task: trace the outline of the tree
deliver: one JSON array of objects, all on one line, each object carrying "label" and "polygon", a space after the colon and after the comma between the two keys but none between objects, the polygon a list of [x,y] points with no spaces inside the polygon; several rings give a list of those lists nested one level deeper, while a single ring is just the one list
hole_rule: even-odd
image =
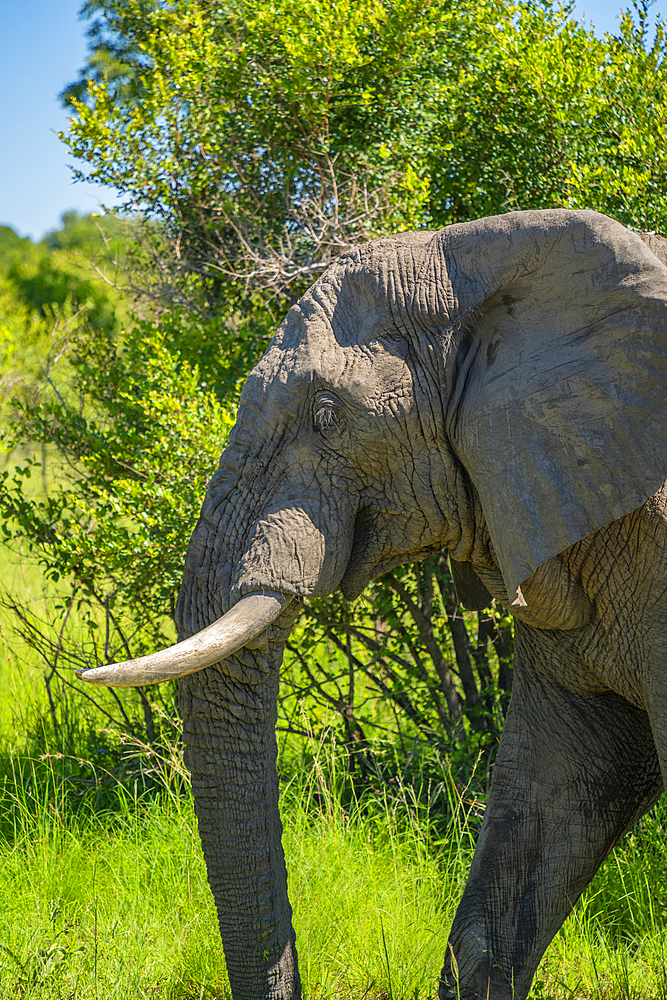
[{"label": "tree", "polygon": [[[552,1],[464,3],[418,0],[339,0],[332,2],[175,0],[171,3],[106,0],[83,8],[100,16],[93,24],[89,82],[65,93],[77,112],[66,140],[93,180],[120,189],[129,208],[161,222],[152,250],[177,300],[193,275],[210,308],[215,308],[240,286],[293,301],[342,248],[370,237],[403,228],[436,227],[508,209],[585,205],[613,212],[630,225],[655,228],[665,225],[664,153],[657,139],[665,122],[664,28],[659,24],[654,44],[646,50],[646,0],[636,5],[637,25],[626,12],[619,36],[598,40]],[[102,35],[112,37],[132,87],[118,86],[115,76],[101,73],[98,57],[110,50]]]},{"label": "tree", "polygon": [[114,288],[112,280],[99,281],[99,270],[117,266],[125,248],[125,240],[120,234],[125,225],[115,218],[95,219],[65,212],[62,228],[49,233],[40,244],[21,238],[9,227],[0,227],[0,399],[4,403],[13,392],[34,398],[50,369],[62,355],[72,337],[73,327],[82,323],[106,330],[109,336],[116,335],[126,314],[125,304]]},{"label": "tree", "polygon": [[142,98],[138,103],[103,76],[89,81],[86,93],[71,101],[77,113],[66,141],[76,157],[87,162],[91,179],[119,188],[131,207],[161,222],[156,254],[164,270],[171,270],[180,286],[188,275],[196,275],[212,308],[238,286],[294,300],[337,253],[351,244],[393,229],[416,227],[425,223],[424,203],[428,188],[423,178],[424,139],[432,112],[423,98],[441,91],[447,60],[439,50],[454,49],[475,24],[454,14],[449,4],[420,0],[313,3],[289,0],[212,4],[204,0],[180,0],[167,4],[105,3],[104,18],[114,36],[126,39],[126,59]]},{"label": "tree", "polygon": [[[105,615],[120,605],[135,624],[121,629],[139,650],[159,636],[142,614],[168,614],[196,496],[221,440],[196,442],[188,435],[198,467],[178,534],[169,518],[179,476],[189,484],[193,473],[174,414],[220,426],[203,412],[228,413],[236,384],[286,309],[341,250],[358,241],[399,229],[435,227],[513,208],[589,207],[607,211],[636,228],[667,228],[664,141],[667,107],[664,27],[647,46],[645,0],[623,16],[619,36],[597,39],[551,0],[457,2],[438,0],[89,0],[91,55],[79,81],[64,93],[74,112],[66,142],[81,164],[80,174],[120,191],[152,264],[142,287],[153,298],[155,323],[137,325],[121,336],[87,331],[76,340],[74,394],[23,410],[18,433],[57,444],[79,478],[40,510],[6,479],[3,500],[8,534],[30,536],[50,572],[68,574]],[[293,646],[284,725],[296,729],[294,706],[309,698],[310,725],[329,726],[334,718],[354,750],[350,765],[370,767],[363,745],[377,719],[367,707],[380,696],[402,740],[445,729],[456,740],[463,718],[475,745],[491,746],[509,692],[510,628],[500,612],[474,617],[458,609],[443,560],[393,574],[369,589],[355,612],[338,607],[338,598],[311,603],[301,637]],[[123,544],[133,553],[150,553],[145,574],[139,554],[120,571]],[[162,562],[156,555],[155,539],[161,534],[172,545]],[[412,692],[419,676],[429,701],[416,704]],[[104,555],[92,575],[93,544]],[[157,519],[146,525],[142,505]],[[341,629],[329,626],[338,611]]]},{"label": "tree", "polygon": [[509,210],[561,207],[594,209],[611,215],[630,228],[667,231],[666,166],[663,137],[667,118],[667,67],[665,63],[665,26],[659,21],[653,43],[648,47],[646,23],[650,0],[634,3],[635,20],[628,10],[622,14],[619,35],[599,40],[553,9],[552,3],[524,4],[515,31],[501,21],[490,25],[486,47],[477,51],[475,69],[461,65],[460,100],[452,102],[436,124],[435,147],[445,153],[432,161],[430,212],[439,225]]},{"label": "tree", "polygon": [[[203,380],[201,369],[168,348],[170,331],[147,321],[136,324],[121,344],[111,341],[106,330],[77,328],[69,365],[69,385],[60,392],[54,380],[52,395],[20,406],[13,436],[5,435],[8,446],[47,443],[59,455],[59,475],[50,481],[45,496],[35,496],[28,483],[38,463],[28,454],[14,470],[0,472],[0,524],[5,542],[38,559],[54,595],[41,620],[21,599],[6,597],[3,603],[20,634],[40,654],[51,680],[54,672],[78,668],[129,657],[175,640],[171,616],[181,574],[184,548],[204,492],[234,419]],[[140,693],[151,737],[152,727],[148,700]]]}]

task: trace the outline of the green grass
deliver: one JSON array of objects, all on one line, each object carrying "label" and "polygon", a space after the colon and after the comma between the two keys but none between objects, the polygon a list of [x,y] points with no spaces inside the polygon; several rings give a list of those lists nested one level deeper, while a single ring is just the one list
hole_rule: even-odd
[{"label": "green grass", "polygon": [[536,997],[585,997],[615,1000],[667,1000],[667,808],[663,797],[660,804],[613,852],[566,923],[547,953],[537,977],[532,994]]},{"label": "green grass", "polygon": [[[72,795],[69,759],[56,751],[36,759],[21,758],[16,752],[6,755],[2,786],[3,837],[0,843],[0,987],[4,996],[27,998],[206,998],[229,996],[214,910],[206,882],[190,799],[173,764],[168,762],[157,783],[108,784],[104,805],[95,807],[95,788],[106,776],[89,768],[84,790]],[[341,807],[335,761],[320,747],[307,778],[289,783],[283,793],[286,852],[306,996],[341,998],[434,998],[449,924],[465,880],[471,850],[462,802],[449,835],[438,843],[426,809],[400,810],[388,803],[352,812]],[[614,854],[552,946],[535,981],[534,998],[666,999],[667,995],[666,926],[663,897],[665,810],[656,814]]]},{"label": "green grass", "polygon": [[[64,794],[56,759],[29,763],[6,777],[2,808],[13,818],[0,849],[0,893],[4,903],[0,917],[0,986],[5,997],[215,997],[228,995],[215,915],[206,881],[189,797],[164,790],[143,798],[118,788],[114,811],[75,810]],[[432,996],[454,899],[442,901],[443,868],[419,827],[388,815],[350,818],[331,795],[314,811],[311,786],[286,789],[286,845],[303,977],[311,996]],[[453,879],[460,883],[463,871],[457,871]]]},{"label": "green grass", "polygon": [[180,807],[167,797],[142,805],[129,799],[126,808],[109,817],[65,819],[53,801],[31,810],[27,801],[20,812],[24,820],[13,843],[4,846],[2,865],[3,912],[0,921],[0,941],[3,952],[0,979],[4,995],[28,997],[175,997],[214,996],[225,981],[213,911],[196,842],[192,812],[186,802]]},{"label": "green grass", "polygon": [[[0,666],[0,992],[4,997],[82,1000],[161,998],[188,1000],[229,996],[215,914],[206,879],[187,782],[177,755],[141,755],[142,747],[109,732],[73,701],[56,738],[45,699],[40,667],[25,650],[6,648]],[[355,804],[330,746],[310,746],[307,766],[284,755],[282,769],[293,776],[282,785],[284,836],[305,996],[326,1000],[417,1000],[435,997],[449,926],[464,884],[473,847],[466,819],[474,802],[443,773],[442,787],[412,796],[409,788]],[[667,1000],[667,811],[663,802],[612,855],[550,948],[535,980],[534,1000]]]}]

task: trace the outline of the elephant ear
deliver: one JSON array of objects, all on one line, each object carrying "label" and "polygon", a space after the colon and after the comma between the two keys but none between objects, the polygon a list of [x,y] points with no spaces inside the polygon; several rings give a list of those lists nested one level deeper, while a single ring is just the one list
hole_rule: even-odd
[{"label": "elephant ear", "polygon": [[519,586],[539,565],[598,528],[638,507],[667,480],[667,268],[637,235],[598,213],[558,211],[518,213],[451,227],[434,235],[418,286],[415,307],[432,317],[434,297],[438,325],[446,327],[444,339],[447,419],[451,442],[479,495],[495,552],[509,594],[523,602]]}]

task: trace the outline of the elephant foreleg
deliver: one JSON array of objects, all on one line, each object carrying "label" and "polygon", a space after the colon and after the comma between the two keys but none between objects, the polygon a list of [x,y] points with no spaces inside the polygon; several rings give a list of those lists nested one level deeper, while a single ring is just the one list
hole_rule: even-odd
[{"label": "elephant foreleg", "polygon": [[467,884],[452,927],[440,987],[440,1000],[524,1000],[544,951],[611,848],[659,796],[663,784],[647,715],[615,695],[586,695],[572,693],[540,678],[536,670],[534,651],[522,658],[522,630],[519,626],[513,695],[494,770],[491,791]]}]

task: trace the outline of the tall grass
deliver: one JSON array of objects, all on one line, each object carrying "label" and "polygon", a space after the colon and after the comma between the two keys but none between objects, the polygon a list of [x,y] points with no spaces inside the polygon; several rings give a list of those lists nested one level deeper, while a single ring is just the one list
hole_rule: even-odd
[{"label": "tall grass", "polygon": [[[190,798],[169,781],[143,794],[118,782],[112,809],[74,809],[58,752],[38,761],[16,757],[14,769],[6,772],[1,792],[6,821],[0,851],[0,985],[4,995],[28,997],[222,997],[228,994],[215,914],[206,881]],[[399,816],[390,807],[386,812],[342,809],[336,789],[336,763],[330,756],[323,767],[324,749],[306,781],[291,780],[284,792],[285,842],[306,993],[322,997],[433,996],[455,895],[443,895],[442,886],[461,882],[466,859],[462,855],[449,872],[433,853],[428,826]]]},{"label": "tall grass", "polygon": [[[284,793],[285,843],[302,972],[309,994],[326,997],[431,997],[437,995],[437,983],[447,932],[474,847],[466,819],[471,807],[457,793],[449,774],[443,774],[442,789],[450,817],[446,850],[439,849],[443,816],[432,816],[428,798],[416,796],[409,786],[388,797],[348,801],[341,762],[330,746],[316,746],[312,767],[305,781],[293,780]],[[431,800],[443,804],[443,795],[434,795]]]},{"label": "tall grass", "polygon": [[[173,744],[150,748],[104,729],[97,720],[73,713],[67,732],[53,733],[51,716],[12,679],[24,715],[0,748],[0,992],[7,997],[89,1000],[143,998],[186,1000],[229,997],[215,914],[206,879],[185,772]],[[379,794],[351,796],[339,750],[326,742],[310,746],[307,766],[283,753],[282,807],[291,896],[306,997],[339,1000],[417,1000],[435,997],[448,929],[466,878],[480,806],[469,791],[457,787],[443,762],[440,786],[396,785]],[[667,1000],[667,813],[662,803],[612,855],[550,948],[537,976],[532,996],[544,1000],[601,997],[610,1000]]]},{"label": "tall grass", "polygon": [[547,953],[533,989],[534,997],[580,997],[618,1000],[667,1000],[667,807],[665,798],[612,853],[571,915]]},{"label": "tall grass", "polygon": [[18,818],[14,837],[4,842],[0,875],[3,911],[0,917],[0,981],[4,995],[32,997],[176,997],[217,995],[224,977],[214,914],[208,895],[190,805],[165,794],[147,801],[128,796],[111,815],[87,813],[67,816],[62,809],[55,774],[50,794],[37,799],[29,786],[37,773],[24,770],[14,791],[4,788]]}]

